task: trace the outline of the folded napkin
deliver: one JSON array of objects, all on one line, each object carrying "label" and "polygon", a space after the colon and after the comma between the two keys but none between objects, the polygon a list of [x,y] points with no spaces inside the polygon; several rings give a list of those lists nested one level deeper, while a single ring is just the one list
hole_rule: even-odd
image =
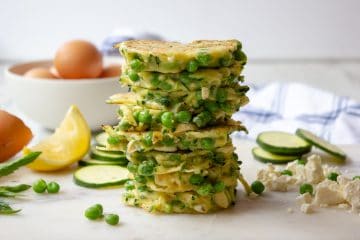
[{"label": "folded napkin", "polygon": [[301,84],[297,83],[279,83],[275,82],[261,87],[251,86],[248,95],[251,102],[232,117],[237,120],[242,121],[249,131],[249,134],[245,136],[243,133],[239,133],[233,134],[237,137],[255,139],[258,134],[263,131],[274,130],[279,130],[291,132],[295,132],[297,128],[303,128],[311,131],[329,141],[336,144],[360,144],[360,103],[346,97],[337,96],[332,93]]}]

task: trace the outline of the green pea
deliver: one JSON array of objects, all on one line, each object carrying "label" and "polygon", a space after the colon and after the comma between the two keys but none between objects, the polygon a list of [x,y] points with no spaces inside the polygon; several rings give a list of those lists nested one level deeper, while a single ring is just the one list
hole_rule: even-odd
[{"label": "green pea", "polygon": [[197,186],[201,185],[204,181],[204,177],[202,175],[198,174],[192,174],[189,179],[189,182],[193,185],[197,185]]},{"label": "green pea", "polygon": [[213,193],[214,190],[211,184],[205,184],[201,186],[197,189],[197,193],[202,196],[207,196]]},{"label": "green pea", "polygon": [[[91,220],[95,220],[101,217],[102,215],[102,206],[101,208],[97,205],[93,205],[95,206],[92,206],[86,209],[84,214],[85,216],[86,217]],[[101,206],[100,203],[99,205]]]},{"label": "green pea", "polygon": [[168,91],[172,89],[172,85],[166,82],[162,82],[159,86],[160,88],[166,91]]},{"label": "green pea", "polygon": [[40,179],[35,182],[34,183],[32,186],[32,187],[34,191],[34,192],[39,193],[44,193],[47,188],[47,184],[46,183],[43,179]]},{"label": "green pea", "polygon": [[54,182],[49,182],[47,185],[47,189],[48,193],[58,193],[60,189],[60,185],[58,183]]},{"label": "green pea", "polygon": [[163,125],[168,128],[173,128],[175,123],[174,116],[175,115],[171,112],[164,112],[161,116],[161,121],[162,125]]},{"label": "green pea", "polygon": [[129,180],[125,182],[124,186],[126,190],[131,190],[135,189],[135,186],[133,181],[131,180]]},{"label": "green pea", "polygon": [[190,72],[195,72],[198,68],[199,66],[197,61],[195,60],[193,60],[189,62],[187,66],[187,71]]},{"label": "green pea", "polygon": [[183,123],[188,123],[191,119],[191,113],[188,111],[181,111],[177,113],[176,113],[175,117],[178,122]]},{"label": "green pea", "polygon": [[191,144],[192,143],[184,138],[181,138],[180,141],[182,148],[183,149],[189,149]]},{"label": "green pea", "polygon": [[224,182],[220,181],[218,182],[216,182],[214,186],[214,191],[216,192],[220,192],[224,191],[225,187],[225,186]]},{"label": "green pea", "polygon": [[135,60],[131,60],[130,64],[129,64],[132,69],[137,72],[141,71],[143,67],[143,63],[138,59],[133,59]]},{"label": "green pea", "polygon": [[139,174],[143,176],[152,176],[154,174],[155,168],[155,163],[152,161],[148,161],[150,160],[146,161],[145,161],[139,164],[137,171],[138,173]]},{"label": "green pea", "polygon": [[113,136],[109,136],[107,139],[107,142],[112,145],[116,145],[120,143],[121,141],[120,137],[115,135],[111,135]]},{"label": "green pea", "polygon": [[140,175],[136,175],[134,179],[135,179],[136,182],[143,184],[145,184],[147,180],[146,179],[144,176]]},{"label": "green pea", "polygon": [[118,129],[121,130],[126,131],[127,130],[132,126],[126,121],[121,121],[118,126]]},{"label": "green pea", "polygon": [[135,111],[134,113],[133,111],[133,116],[136,121],[139,122],[139,117],[140,111]]},{"label": "green pea", "polygon": [[174,144],[174,139],[167,135],[166,134],[163,138],[162,143],[163,144],[167,146],[173,146]]},{"label": "green pea", "polygon": [[221,110],[227,113],[232,114],[233,112],[233,106],[230,104],[226,102],[222,102],[224,103],[219,103],[219,106]]},{"label": "green pea", "polygon": [[328,179],[333,181],[337,181],[337,176],[338,178],[339,174],[335,172],[330,172],[332,173],[329,173],[327,177]]},{"label": "green pea", "polygon": [[150,81],[150,82],[153,86],[158,87],[160,85],[161,81],[159,79],[159,74],[155,73],[153,73],[152,77]]},{"label": "green pea", "polygon": [[299,189],[300,194],[304,194],[306,193],[313,194],[313,186],[311,184],[305,183],[301,185]]},{"label": "green pea", "polygon": [[127,71],[129,72],[127,73],[131,81],[132,80],[134,82],[139,81],[140,79],[139,75],[134,71],[130,70],[131,71]]},{"label": "green pea", "polygon": [[354,176],[352,179],[354,180],[359,179],[360,179],[360,176]]},{"label": "green pea", "polygon": [[227,91],[223,88],[218,88],[216,92],[216,99],[217,101],[222,103],[226,101],[227,99]]},{"label": "green pea", "polygon": [[180,78],[179,76],[181,82],[183,82],[187,87],[192,81],[192,80],[189,75],[189,73],[185,72],[184,72],[180,74]]},{"label": "green pea", "polygon": [[164,208],[165,213],[168,213],[169,214],[173,212],[173,206],[170,204],[166,204],[165,203]]},{"label": "green pea", "polygon": [[140,111],[138,118],[139,122],[143,123],[147,123],[147,124],[151,123],[152,119],[152,117],[149,111],[150,110],[142,110],[144,111]]},{"label": "green pea", "polygon": [[306,164],[305,160],[299,159],[297,160],[297,164],[304,165]]},{"label": "green pea", "polygon": [[220,153],[216,153],[213,160],[216,164],[223,165],[225,164],[225,158],[224,154],[219,152]]},{"label": "green pea", "polygon": [[137,187],[137,190],[140,192],[144,192],[148,191],[148,189],[146,185],[142,185],[142,186]]},{"label": "green pea", "polygon": [[153,132],[151,131],[149,132],[148,132],[144,135],[143,142],[146,146],[152,146],[153,144],[152,137],[153,139]]},{"label": "green pea", "polygon": [[234,54],[234,56],[236,60],[242,62],[240,63],[245,64],[247,61],[247,57],[245,53],[239,49],[240,50],[237,50]]},{"label": "green pea", "polygon": [[105,219],[106,223],[108,223],[110,225],[117,225],[119,222],[119,216],[116,214],[107,214],[106,216],[105,214]]},{"label": "green pea", "polygon": [[210,138],[202,138],[201,140],[200,138],[201,147],[207,150],[210,150],[214,149],[215,141],[214,139]]},{"label": "green pea", "polygon": [[222,59],[221,57],[219,61],[220,65],[220,66],[227,67],[231,65],[232,61],[232,59],[228,57],[223,57]]},{"label": "green pea", "polygon": [[219,108],[217,103],[213,101],[206,101],[205,104],[205,108],[212,113],[216,112]]},{"label": "green pea", "polygon": [[212,117],[210,113],[211,112],[205,111],[202,112],[193,118],[193,122],[199,127],[203,127],[207,125],[212,119]]},{"label": "green pea", "polygon": [[281,175],[285,175],[292,176],[293,175],[292,171],[286,169],[282,171],[281,170]]},{"label": "green pea", "polygon": [[257,180],[255,181],[251,184],[251,190],[255,193],[259,195],[263,193],[262,192],[265,190],[265,187],[263,183],[261,181]]},{"label": "green pea", "polygon": [[103,206],[102,205],[98,203],[98,204],[93,205],[93,207],[94,207],[98,208],[101,213],[101,217],[103,213]]},{"label": "green pea", "polygon": [[198,62],[200,66],[207,66],[210,60],[211,60],[211,56],[207,53],[202,52],[198,54],[197,58],[197,62]]},{"label": "green pea", "polygon": [[123,111],[119,108],[117,111],[118,115],[122,117],[123,117]]},{"label": "green pea", "polygon": [[135,164],[131,162],[128,162],[127,167],[127,168],[129,171],[129,172],[133,173],[137,173],[138,169],[138,165]]}]

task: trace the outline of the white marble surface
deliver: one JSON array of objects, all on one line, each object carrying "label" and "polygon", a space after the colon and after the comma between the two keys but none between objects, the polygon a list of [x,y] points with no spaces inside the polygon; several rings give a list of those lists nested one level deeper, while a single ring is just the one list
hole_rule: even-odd
[{"label": "white marble surface", "polygon": [[[296,192],[282,193],[266,193],[261,197],[254,199],[248,199],[240,186],[236,206],[225,211],[207,215],[155,215],[147,213],[140,209],[124,206],[120,201],[121,189],[111,189],[95,190],[78,187],[72,181],[72,170],[62,172],[54,174],[38,174],[24,168],[12,175],[0,179],[0,184],[6,184],[14,182],[30,183],[39,178],[58,181],[61,185],[61,192],[56,195],[46,195],[36,194],[29,190],[24,197],[15,201],[14,207],[18,207],[23,209],[19,214],[11,216],[0,216],[0,239],[31,239],[42,240],[51,239],[55,240],[102,239],[137,239],[155,240],[162,239],[205,239],[209,240],[232,239],[315,239],[319,240],[358,239],[360,232],[360,216],[341,209],[318,209],[312,214],[308,215],[301,213],[295,202]],[[235,140],[235,144],[240,158],[243,162],[243,173],[248,180],[253,181],[256,170],[265,165],[252,159],[250,150],[254,143]],[[89,221],[83,215],[83,211],[89,206],[96,203],[102,203],[106,212],[111,212],[119,214],[121,223],[117,226],[110,226],[102,221]],[[348,145],[343,148],[350,155],[347,163],[343,168],[348,169],[347,174],[360,173],[360,145]],[[288,213],[287,208],[292,208],[294,212]]]}]

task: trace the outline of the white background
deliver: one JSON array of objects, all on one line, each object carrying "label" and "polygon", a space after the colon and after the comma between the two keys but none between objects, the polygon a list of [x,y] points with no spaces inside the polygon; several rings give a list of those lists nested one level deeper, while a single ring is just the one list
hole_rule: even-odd
[{"label": "white background", "polygon": [[356,59],[360,57],[360,1],[354,0],[301,0],[297,1],[285,0],[202,0],[195,1],[179,0],[116,0],[91,1],[87,0],[0,0],[0,60],[18,60],[51,57],[56,49],[63,41],[74,38],[83,38],[91,40],[100,45],[103,39],[114,30],[128,28],[137,31],[149,31],[159,33],[168,40],[188,41],[194,39],[212,39],[237,38],[243,41],[244,48],[251,60],[256,59]]}]

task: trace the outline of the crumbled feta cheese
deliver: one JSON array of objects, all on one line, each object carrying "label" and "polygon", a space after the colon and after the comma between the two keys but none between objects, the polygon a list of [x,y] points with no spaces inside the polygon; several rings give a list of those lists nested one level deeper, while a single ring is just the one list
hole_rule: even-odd
[{"label": "crumbled feta cheese", "polygon": [[305,166],[301,164],[299,164],[295,161],[294,161],[287,164],[286,169],[291,171],[293,174],[293,178],[297,181],[295,182],[298,186],[306,181]]},{"label": "crumbled feta cheese", "polygon": [[340,175],[337,177],[337,181],[339,185],[343,187],[352,180],[342,175]]},{"label": "crumbled feta cheese", "polygon": [[320,206],[321,204],[334,205],[340,204],[345,202],[341,187],[337,182],[326,179],[320,183],[316,186],[314,201],[314,203]]},{"label": "crumbled feta cheese", "polygon": [[305,166],[305,168],[306,182],[314,184],[318,184],[319,183],[325,178],[324,176],[323,169],[321,163],[321,159],[319,155],[314,155],[316,154],[312,155],[306,160],[308,160]]},{"label": "crumbled feta cheese", "polygon": [[312,205],[308,203],[303,203],[305,204],[302,204],[300,208],[301,212],[308,214],[313,212],[314,211]]},{"label": "crumbled feta cheese", "polygon": [[311,203],[312,201],[312,197],[310,193],[306,192],[306,193],[299,195],[296,199],[298,204],[301,205],[305,203]]},{"label": "crumbled feta cheese", "polygon": [[352,207],[352,211],[358,211],[360,208],[360,179],[356,179],[349,182],[343,187],[343,191],[344,197],[346,200],[351,206]]},{"label": "crumbled feta cheese", "polygon": [[271,164],[269,164],[267,168],[268,169],[263,169],[258,172],[257,175],[257,179],[261,181],[266,187],[268,189],[272,191],[279,191],[284,192],[288,191],[288,188],[295,184],[296,180],[292,177],[287,175],[281,175],[281,173],[280,172],[275,170],[275,167]]},{"label": "crumbled feta cheese", "polygon": [[339,167],[331,166],[330,166],[326,164],[323,165],[323,170],[324,176],[327,176],[332,172],[340,173],[339,169],[337,168]]}]

